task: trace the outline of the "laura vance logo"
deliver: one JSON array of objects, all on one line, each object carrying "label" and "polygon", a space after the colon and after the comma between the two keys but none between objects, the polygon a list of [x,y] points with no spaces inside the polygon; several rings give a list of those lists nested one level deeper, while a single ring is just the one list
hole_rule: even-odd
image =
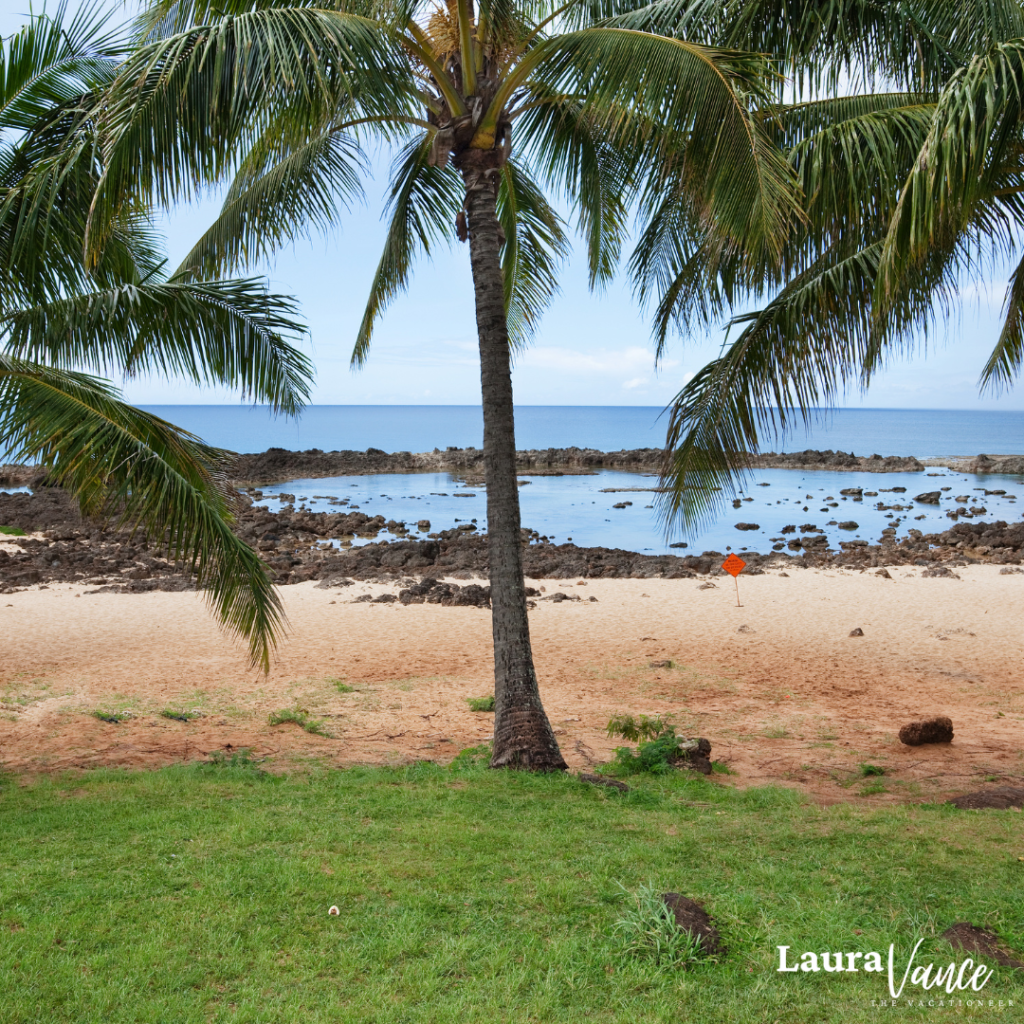
[{"label": "laura vance logo", "polygon": [[778,946],[779,958],[778,972],[848,972],[887,973],[890,994],[893,1000],[899,999],[907,986],[937,993],[943,989],[948,996],[958,991],[980,992],[992,977],[995,970],[968,958],[959,964],[952,962],[943,968],[932,963],[914,966],[922,940],[917,942],[901,974],[896,959],[894,943],[890,945],[886,963],[879,952],[861,952],[819,953],[807,951],[800,954],[790,953],[790,946]]}]

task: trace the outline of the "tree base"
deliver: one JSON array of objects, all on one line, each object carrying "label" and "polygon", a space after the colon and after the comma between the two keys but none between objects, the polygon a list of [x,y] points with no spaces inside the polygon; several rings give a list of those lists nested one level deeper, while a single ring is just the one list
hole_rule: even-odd
[{"label": "tree base", "polygon": [[502,728],[495,734],[493,755],[490,764],[490,768],[504,768],[537,772],[555,772],[566,771],[568,767],[562,756],[547,718],[542,709],[517,709],[508,711],[502,717]]}]

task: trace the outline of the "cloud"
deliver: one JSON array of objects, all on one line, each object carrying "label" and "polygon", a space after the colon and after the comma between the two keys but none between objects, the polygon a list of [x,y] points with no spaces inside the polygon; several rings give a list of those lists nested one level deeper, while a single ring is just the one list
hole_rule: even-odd
[{"label": "cloud", "polygon": [[654,357],[649,349],[634,345],[623,349],[601,349],[584,351],[552,346],[538,346],[527,350],[516,360],[519,366],[525,368],[536,368],[583,373],[620,376],[642,372],[653,373]]}]

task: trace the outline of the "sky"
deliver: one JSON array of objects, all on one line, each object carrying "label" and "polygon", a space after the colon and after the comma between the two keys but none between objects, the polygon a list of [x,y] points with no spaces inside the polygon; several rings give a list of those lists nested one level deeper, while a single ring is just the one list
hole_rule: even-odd
[{"label": "sky", "polygon": [[[339,230],[329,237],[317,236],[287,247],[267,266],[255,269],[268,277],[272,290],[296,297],[310,332],[306,347],[317,369],[312,401],[317,404],[480,404],[479,376],[468,246],[455,242],[417,263],[409,292],[394,302],[377,326],[368,365],[359,371],[349,368],[351,351],[386,231],[381,216],[389,161],[383,153],[373,161],[373,177],[366,181],[366,200],[341,217]],[[673,339],[659,367],[655,365],[649,319],[634,300],[628,283],[621,275],[602,295],[589,292],[582,246],[577,243],[561,274],[562,289],[541,323],[533,345],[517,357],[514,372],[516,402],[527,405],[607,405],[664,406],[707,361],[716,355],[725,335],[721,329]],[[998,333],[1006,279],[979,282],[965,289],[963,314],[937,334],[926,351],[902,358],[877,375],[867,393],[854,390],[842,403],[848,407],[1024,410],[1024,385],[998,396],[978,396],[977,378]],[[123,381],[127,398],[139,404],[233,403],[240,397],[222,389],[200,388],[155,378]],[[216,215],[217,199],[212,195],[201,203],[164,214],[170,265],[175,266]],[[25,20],[29,0],[0,0],[0,33],[7,36]]]}]

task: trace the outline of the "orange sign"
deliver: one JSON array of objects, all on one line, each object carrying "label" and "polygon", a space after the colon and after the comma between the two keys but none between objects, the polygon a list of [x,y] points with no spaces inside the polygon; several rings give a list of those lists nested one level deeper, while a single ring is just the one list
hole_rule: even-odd
[{"label": "orange sign", "polygon": [[729,555],[723,563],[721,568],[735,578],[739,575],[746,566],[746,563],[734,553]]}]

